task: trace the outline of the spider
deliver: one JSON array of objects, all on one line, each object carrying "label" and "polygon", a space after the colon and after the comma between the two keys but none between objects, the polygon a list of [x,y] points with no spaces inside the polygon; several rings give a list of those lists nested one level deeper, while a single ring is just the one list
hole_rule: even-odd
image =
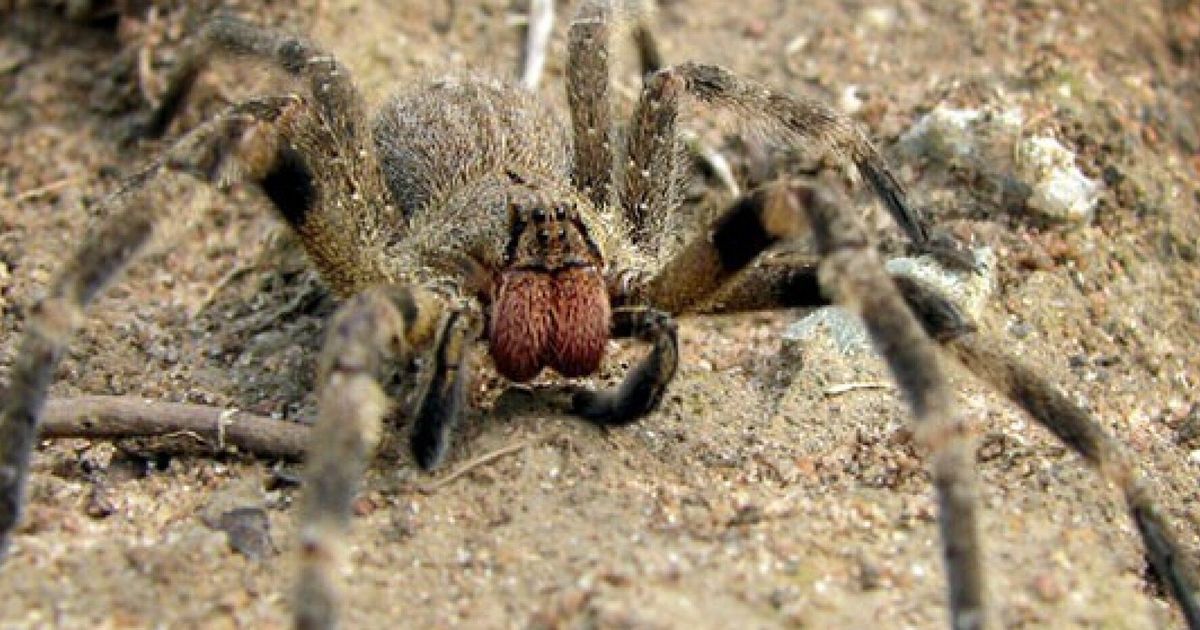
[{"label": "spider", "polygon": [[[145,131],[160,135],[173,118],[205,63],[217,53],[252,58],[298,80],[301,92],[246,100],[185,135],[107,201],[111,217],[74,253],[42,301],[33,306],[0,418],[0,551],[20,516],[38,418],[55,365],[87,304],[143,246],[155,227],[154,190],[182,178],[221,185],[256,184],[301,240],[312,263],[344,302],[330,322],[318,368],[318,414],[299,513],[301,559],[294,604],[297,627],[331,627],[338,621],[337,559],[358,484],[393,405],[386,384],[399,366],[415,366],[413,405],[401,411],[411,425],[410,450],[422,469],[437,467],[464,407],[477,341],[483,340],[497,372],[513,382],[528,381],[548,369],[568,378],[595,373],[610,338],[636,338],[650,348],[616,388],[599,390],[571,384],[563,389],[566,410],[604,428],[635,423],[655,409],[675,374],[679,355],[674,317],[839,303],[861,316],[910,404],[920,440],[929,448],[949,580],[950,623],[954,628],[981,628],[986,620],[971,457],[944,372],[951,359],[988,381],[1121,488],[1153,566],[1179,602],[1190,627],[1200,628],[1195,571],[1152,499],[1150,487],[1114,440],[1067,396],[982,336],[953,304],[917,280],[889,276],[836,183],[789,181],[739,197],[691,241],[669,248],[668,220],[680,203],[682,159],[676,140],[681,103],[687,98],[734,111],[793,143],[816,143],[855,165],[917,247],[939,248],[879,153],[856,124],[822,103],[779,93],[718,67],[688,62],[652,71],[623,135],[611,120],[608,61],[616,14],[608,2],[585,2],[570,27],[567,91],[571,122],[570,140],[547,108],[523,90],[481,75],[425,82],[389,100],[372,117],[342,64],[309,41],[219,15],[200,32]],[[811,233],[821,260],[818,266],[762,254]]]}]

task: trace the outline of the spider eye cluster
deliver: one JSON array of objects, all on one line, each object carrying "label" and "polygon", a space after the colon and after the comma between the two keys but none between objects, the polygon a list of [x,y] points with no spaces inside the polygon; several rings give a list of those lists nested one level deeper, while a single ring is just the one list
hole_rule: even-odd
[{"label": "spider eye cluster", "polygon": [[574,203],[558,203],[549,208],[541,204],[534,206],[531,210],[527,210],[518,202],[512,202],[509,209],[518,220],[527,223],[531,222],[538,225],[546,223],[552,216],[554,221],[561,222],[577,218],[577,211]]}]

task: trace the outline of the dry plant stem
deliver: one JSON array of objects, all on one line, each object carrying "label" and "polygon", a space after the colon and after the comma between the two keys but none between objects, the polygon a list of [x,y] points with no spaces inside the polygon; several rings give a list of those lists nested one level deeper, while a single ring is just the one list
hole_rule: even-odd
[{"label": "dry plant stem", "polygon": [[823,393],[828,397],[833,397],[857,391],[866,390],[871,390],[888,389],[892,388],[892,384],[885,382],[850,382],[831,386],[826,388]]},{"label": "dry plant stem", "polygon": [[540,442],[551,441],[551,438],[533,438],[520,441],[482,455],[460,466],[452,472],[439,479],[419,487],[420,492],[427,495],[433,494],[439,489],[448,485],[474,470]]},{"label": "dry plant stem", "polygon": [[113,439],[159,436],[185,432],[196,436],[210,444],[215,454],[232,448],[261,457],[296,461],[302,459],[309,440],[310,427],[297,423],[266,418],[242,411],[195,404],[152,401],[130,396],[86,396],[47,401],[39,431],[40,438],[70,438]]},{"label": "dry plant stem", "polygon": [[542,76],[546,59],[546,54],[554,20],[554,0],[531,0],[527,28],[527,36],[520,82],[522,86],[531,91],[536,90]]}]

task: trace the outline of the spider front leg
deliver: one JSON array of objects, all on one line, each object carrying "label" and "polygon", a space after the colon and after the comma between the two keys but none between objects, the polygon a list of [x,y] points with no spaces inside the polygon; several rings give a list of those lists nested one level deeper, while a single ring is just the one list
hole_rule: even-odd
[{"label": "spider front leg", "polygon": [[587,389],[574,390],[571,401],[572,412],[600,426],[619,426],[633,423],[656,408],[677,369],[679,356],[676,324],[667,313],[646,306],[615,308],[613,315],[611,337],[616,338],[638,338],[651,344],[651,351],[644,359],[633,367],[619,386],[610,390],[599,391]]},{"label": "spider front leg", "polygon": [[427,291],[397,287],[376,287],[360,293],[343,305],[331,320],[318,368],[318,418],[308,451],[304,492],[298,512],[300,565],[295,594],[294,612],[296,628],[330,628],[338,625],[340,596],[337,576],[344,559],[344,537],[350,521],[353,500],[371,459],[391,403],[382,384],[393,366],[409,362],[415,354],[429,348],[434,360],[427,367],[432,372],[413,414],[413,452],[422,468],[431,469],[444,453],[447,435],[461,413],[464,400],[469,347],[478,332],[466,313],[447,309],[440,298]]},{"label": "spider front leg", "polygon": [[1027,412],[1029,416],[1052,433],[1119,489],[1142,539],[1149,562],[1170,593],[1179,604],[1189,629],[1200,629],[1200,572],[1193,557],[1180,542],[1176,531],[1154,500],[1155,492],[1150,480],[1131,459],[1121,444],[1107,433],[1102,425],[1033,369],[1003,349],[1002,345],[975,335],[954,336],[944,343],[948,353],[979,378],[988,383]]},{"label": "spider front leg", "polygon": [[[983,625],[983,584],[976,519],[976,495],[971,456],[952,408],[950,389],[940,367],[937,350],[874,252],[856,218],[845,213],[838,200],[813,191],[795,191],[782,186],[765,189],[735,201],[703,234],[689,243],[651,279],[613,277],[619,298],[648,303],[671,312],[725,312],[791,306],[828,304],[830,295],[860,314],[909,400],[922,438],[933,454],[933,473],[939,496],[944,552],[950,580],[951,611],[954,628],[975,628]],[[823,261],[820,266],[753,265],[762,253],[783,240],[795,238],[811,230],[816,234]],[[921,303],[920,314],[948,331],[970,327],[948,302],[929,299]],[[809,208],[807,221],[800,207]]]},{"label": "spider front leg", "polygon": [[321,117],[340,138],[351,140],[360,137],[366,110],[362,97],[352,83],[350,73],[332,56],[305,39],[258,26],[228,15],[218,14],[209,21],[189,44],[168,79],[165,93],[141,131],[151,137],[162,136],[191,91],[199,75],[214,55],[222,54],[257,59],[268,63],[291,75],[305,80]]},{"label": "spider front leg", "polygon": [[586,0],[571,23],[568,36],[567,95],[572,123],[574,152],[572,182],[576,189],[588,196],[597,208],[609,206],[612,191],[613,154],[612,139],[613,134],[609,78],[610,39],[613,10],[611,3],[597,0]]},{"label": "spider front leg", "polygon": [[432,470],[440,463],[446,451],[451,433],[461,417],[467,395],[466,387],[470,368],[470,348],[479,336],[479,327],[473,324],[470,315],[461,311],[453,311],[447,317],[434,341],[430,367],[431,377],[419,396],[420,405],[413,415],[413,426],[410,441],[411,450],[418,464],[425,470]]},{"label": "spider front leg", "polygon": [[[696,237],[686,244],[651,278],[626,270],[618,270],[609,281],[616,302],[649,304],[673,314],[741,311],[790,306],[807,306],[827,303],[815,283],[815,267],[801,266],[766,268],[753,265],[763,253],[780,242],[804,235],[808,229],[799,212],[779,187],[768,187],[738,198]],[[739,296],[729,303],[729,291],[735,291]]]},{"label": "spider front leg", "polygon": [[133,259],[152,235],[154,227],[163,211],[154,204],[182,178],[200,178],[214,183],[261,171],[264,165],[259,143],[244,144],[241,140],[263,126],[271,127],[296,103],[294,98],[284,97],[253,100],[234,107],[222,116],[194,130],[171,147],[160,161],[126,181],[120,190],[100,203],[111,210],[110,218],[86,239],[50,285],[47,296],[32,307],[0,413],[0,557],[7,547],[10,535],[21,515],[30,460],[37,433],[39,418],[55,368],[91,300]]},{"label": "spider front leg", "polygon": [[[928,338],[938,341],[951,357],[1014,402],[1120,489],[1146,549],[1147,558],[1181,608],[1189,628],[1200,628],[1199,571],[1161,510],[1156,505],[1150,481],[1130,459],[1120,444],[1093,418],[1035,370],[984,337],[943,296],[917,281],[896,277],[888,284],[878,263],[862,259],[866,234],[855,217],[846,213],[836,197],[822,191],[800,191],[823,255],[822,284],[831,296],[855,306],[909,398],[918,420],[929,403],[917,392],[942,390],[941,378],[927,354]],[[955,626],[982,624],[980,565],[975,537],[972,463],[956,425],[942,419],[938,432],[925,434],[934,456],[933,471],[942,499],[942,526],[951,587],[952,620]],[[903,333],[899,321],[915,317],[925,334]]]},{"label": "spider front leg", "polygon": [[634,113],[626,148],[627,162],[620,167],[623,174],[618,190],[618,200],[636,238],[649,248],[663,209],[673,208],[678,187],[679,151],[676,143],[678,110],[683,96],[687,95],[704,103],[737,112],[748,125],[762,128],[768,135],[781,135],[784,142],[798,146],[814,144],[852,162],[872,187],[895,221],[906,233],[917,248],[934,253],[947,263],[971,269],[975,263],[972,254],[942,234],[931,236],[925,216],[909,202],[903,187],[892,173],[881,153],[867,138],[858,124],[822,102],[775,91],[755,82],[741,78],[720,67],[689,62],[663,69],[647,80]]},{"label": "spider front leg", "polygon": [[965,437],[965,427],[954,410],[953,396],[936,347],[885,269],[869,241],[859,219],[848,211],[849,202],[826,187],[789,190],[795,204],[806,210],[822,259],[819,275],[822,290],[862,319],[877,349],[884,358],[908,402],[916,423],[916,435],[930,452],[932,474],[939,501],[939,521],[949,589],[951,624],[954,629],[981,628],[986,625],[982,557],[977,519],[978,497],[973,454]]}]

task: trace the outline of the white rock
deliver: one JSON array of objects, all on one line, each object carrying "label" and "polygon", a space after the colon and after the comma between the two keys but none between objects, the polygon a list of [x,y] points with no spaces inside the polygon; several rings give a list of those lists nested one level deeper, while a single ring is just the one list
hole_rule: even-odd
[{"label": "white rock", "polygon": [[940,105],[921,118],[907,131],[901,136],[900,141],[904,148],[913,153],[927,156],[942,161],[949,161],[958,158],[968,157],[976,152],[976,142],[972,129],[972,124],[981,118],[984,113],[976,109],[955,109]]},{"label": "white rock", "polygon": [[1075,154],[1052,137],[1034,136],[1023,140],[1018,144],[1016,154],[1017,175],[1031,187],[1032,193],[1026,204],[1030,209],[1050,220],[1079,224],[1087,223],[1092,220],[1102,187],[1101,183],[1085,176],[1075,164]]},{"label": "white rock", "polygon": [[[978,265],[975,271],[945,269],[930,255],[892,259],[885,264],[891,274],[908,276],[930,285],[942,293],[972,318],[980,316],[994,290],[997,258],[993,250],[985,247],[973,250]],[[869,350],[871,345],[869,336],[860,320],[840,307],[824,307],[811,313],[786,328],[782,334],[783,344],[803,347],[822,339],[829,340],[839,353],[848,356]]]},{"label": "white rock", "polygon": [[891,274],[908,276],[923,282],[933,287],[943,294],[972,318],[979,319],[994,289],[997,256],[990,247],[983,247],[973,250],[977,268],[973,271],[945,268],[931,255],[924,255],[917,257],[902,257],[889,260],[885,266]]}]

